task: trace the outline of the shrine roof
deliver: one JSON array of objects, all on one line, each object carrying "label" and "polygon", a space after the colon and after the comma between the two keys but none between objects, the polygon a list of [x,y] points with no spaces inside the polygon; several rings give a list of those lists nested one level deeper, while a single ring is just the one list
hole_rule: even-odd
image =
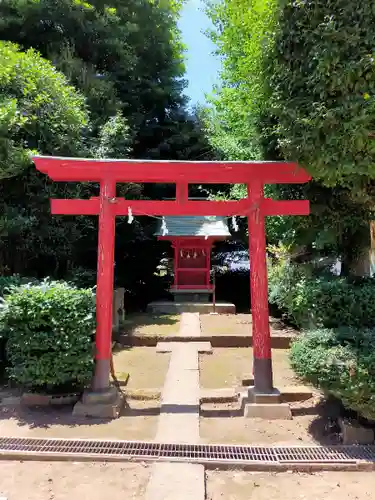
[{"label": "shrine roof", "polygon": [[[215,216],[168,216],[164,218],[168,232],[167,236],[223,236],[227,237],[231,236],[225,217]],[[161,228],[162,223],[160,221],[157,231],[155,232],[155,236],[162,236],[163,234]]]}]

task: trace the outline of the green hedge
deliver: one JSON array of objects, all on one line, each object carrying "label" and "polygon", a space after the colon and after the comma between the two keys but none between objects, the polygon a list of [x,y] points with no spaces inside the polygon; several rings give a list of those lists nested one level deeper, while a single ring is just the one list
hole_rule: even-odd
[{"label": "green hedge", "polygon": [[15,287],[26,284],[31,283],[36,285],[39,281],[34,278],[28,278],[23,276],[17,275],[13,275],[9,276],[0,276],[0,298],[7,294]]},{"label": "green hedge", "polygon": [[375,279],[369,278],[351,280],[326,274],[322,276],[315,276],[311,268],[305,265],[298,265],[282,261],[270,266],[269,273],[269,297],[270,303],[275,304],[297,327],[314,328],[318,327],[335,328],[343,325],[361,328],[373,327],[375,323]]},{"label": "green hedge", "polygon": [[[19,275],[13,275],[9,276],[0,276],[0,299],[1,301],[3,296],[9,294],[14,288],[27,283],[36,281],[32,278],[30,279]],[[3,326],[0,321],[0,379],[2,379],[4,375],[6,367],[7,362],[6,357],[6,336],[3,330]]]},{"label": "green hedge", "polygon": [[93,365],[92,346],[92,333],[95,327],[95,298],[92,290],[78,289],[65,283],[46,281],[38,285],[24,285],[14,289],[5,297],[0,318],[1,330],[7,341],[6,347],[9,366],[8,370],[10,378],[20,385],[31,389],[50,393],[81,388],[85,386],[91,378]]},{"label": "green hedge", "polygon": [[327,393],[339,398],[347,408],[355,411],[367,419],[375,419],[375,330],[342,328],[336,330],[323,329],[304,333],[292,344],[290,355],[291,365],[299,377]]}]

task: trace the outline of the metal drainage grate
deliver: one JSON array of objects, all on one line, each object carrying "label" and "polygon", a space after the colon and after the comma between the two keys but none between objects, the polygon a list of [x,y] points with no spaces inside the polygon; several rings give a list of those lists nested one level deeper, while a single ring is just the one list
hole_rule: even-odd
[{"label": "metal drainage grate", "polygon": [[344,446],[322,447],[317,446],[305,447],[273,447],[226,445],[198,445],[124,441],[47,439],[29,438],[0,438],[0,456],[8,458],[21,455],[25,457],[29,455],[36,456],[43,458],[43,456],[70,457],[76,459],[87,458],[108,460],[112,459],[135,460],[153,460],[158,459],[165,460],[194,462],[208,464],[220,463],[234,465],[249,464],[354,464],[359,461],[375,463],[375,446]]}]

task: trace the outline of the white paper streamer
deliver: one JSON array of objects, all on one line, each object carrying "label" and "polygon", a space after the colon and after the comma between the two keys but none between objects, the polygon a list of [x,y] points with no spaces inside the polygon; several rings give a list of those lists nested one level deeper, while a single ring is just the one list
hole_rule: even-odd
[{"label": "white paper streamer", "polygon": [[162,217],[162,223],[161,227],[162,235],[163,236],[167,235],[169,231],[168,230],[165,219],[165,217]]},{"label": "white paper streamer", "polygon": [[232,223],[233,229],[236,233],[237,231],[238,233],[239,229],[236,218],[235,216],[232,216]]}]

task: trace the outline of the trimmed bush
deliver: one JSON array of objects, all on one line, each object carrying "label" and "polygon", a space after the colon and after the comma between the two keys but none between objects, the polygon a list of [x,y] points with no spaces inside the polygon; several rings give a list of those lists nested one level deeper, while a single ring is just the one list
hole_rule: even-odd
[{"label": "trimmed bush", "polygon": [[[33,280],[28,279],[19,275],[12,275],[10,276],[0,276],[0,298],[9,293],[16,287],[27,283]],[[6,336],[3,330],[3,326],[0,322],[0,379],[4,375],[7,362],[6,355]]]},{"label": "trimmed bush", "polygon": [[369,328],[375,325],[375,279],[367,278],[352,280],[327,274],[315,277],[313,270],[306,265],[283,262],[270,266],[269,274],[269,299],[271,303],[276,304],[281,311],[298,327],[313,328],[335,328],[344,325],[359,328]]},{"label": "trimmed bush", "polygon": [[29,389],[51,393],[82,388],[90,381],[93,366],[92,345],[92,335],[95,325],[95,303],[93,291],[89,289],[78,289],[65,283],[44,281],[41,285],[24,285],[14,289],[4,300],[1,315],[1,328],[7,340],[7,354],[9,365],[9,376],[18,384]]},{"label": "trimmed bush", "polygon": [[299,377],[327,393],[341,399],[345,407],[355,411],[367,419],[375,419],[375,330],[362,330],[342,328],[335,330],[322,329],[305,333],[292,343],[290,354],[291,365]]},{"label": "trimmed bush", "polygon": [[0,297],[1,297],[11,292],[13,288],[22,285],[30,283],[35,284],[39,282],[34,278],[29,278],[14,274],[10,276],[0,276]]}]

